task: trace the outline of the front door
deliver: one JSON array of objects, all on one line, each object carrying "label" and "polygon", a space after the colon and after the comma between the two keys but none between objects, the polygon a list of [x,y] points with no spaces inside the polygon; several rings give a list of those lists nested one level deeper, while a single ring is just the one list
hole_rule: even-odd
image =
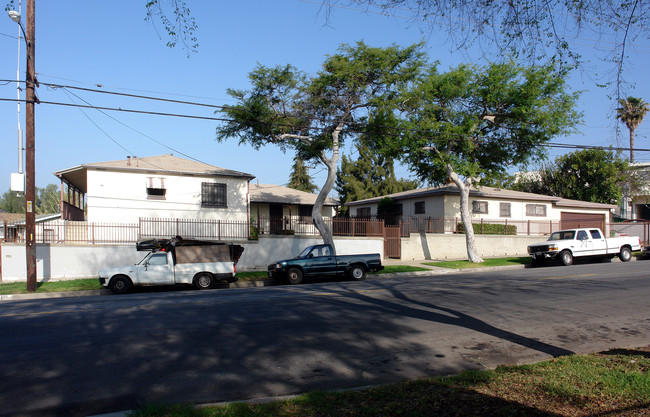
[{"label": "front door", "polygon": [[137,280],[140,285],[158,285],[173,284],[174,282],[173,265],[170,264],[170,257],[167,252],[158,252],[152,254],[144,261],[137,265],[136,270]]},{"label": "front door", "polygon": [[279,204],[269,204],[270,228],[270,234],[282,234],[284,229],[283,226],[283,205]]}]

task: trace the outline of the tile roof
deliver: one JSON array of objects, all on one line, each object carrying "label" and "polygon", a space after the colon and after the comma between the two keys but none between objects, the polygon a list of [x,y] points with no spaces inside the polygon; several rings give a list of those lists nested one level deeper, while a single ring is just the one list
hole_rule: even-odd
[{"label": "tile roof", "polygon": [[87,181],[86,172],[89,170],[103,170],[129,172],[141,172],[165,174],[190,175],[201,176],[225,176],[246,178],[250,180],[256,177],[254,175],[237,171],[221,168],[204,163],[185,159],[170,154],[142,158],[132,157],[122,160],[110,161],[84,164],[54,172],[54,175],[67,181],[79,189],[83,192],[87,192]]},{"label": "tile roof", "polygon": [[[260,184],[250,184],[250,197],[251,203],[266,203],[289,204],[313,205],[318,195],[278,185]],[[332,206],[336,206],[340,203],[335,199],[331,198],[326,198],[325,205]]]},{"label": "tile roof", "polygon": [[112,168],[117,170],[121,170],[169,172],[193,174],[218,175],[255,178],[253,175],[237,171],[222,168],[210,165],[202,162],[194,161],[178,157],[171,154],[140,158],[132,157],[121,160],[82,164],[81,166],[87,168]]},{"label": "tile roof", "polygon": [[[506,199],[543,201],[550,202],[558,206],[575,207],[591,208],[614,209],[619,207],[613,204],[606,204],[567,199],[559,197],[504,189],[484,186],[470,189],[470,195],[477,197],[485,197]],[[458,188],[454,185],[446,185],[448,186],[430,187],[396,193],[385,196],[377,197],[346,203],[346,206],[351,206],[373,204],[378,203],[382,198],[387,197],[397,200],[448,194],[459,194]]]}]

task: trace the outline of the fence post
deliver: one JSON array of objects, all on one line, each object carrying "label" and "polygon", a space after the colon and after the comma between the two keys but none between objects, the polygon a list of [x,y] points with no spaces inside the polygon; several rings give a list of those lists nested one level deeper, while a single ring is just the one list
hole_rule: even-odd
[{"label": "fence post", "polygon": [[481,227],[481,234],[484,234],[483,223],[483,218],[481,218],[480,229]]}]

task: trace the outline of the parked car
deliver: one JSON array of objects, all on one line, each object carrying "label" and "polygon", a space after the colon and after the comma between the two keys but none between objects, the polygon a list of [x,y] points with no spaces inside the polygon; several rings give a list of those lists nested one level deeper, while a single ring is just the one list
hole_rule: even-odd
[{"label": "parked car", "polygon": [[136,245],[137,250],[150,252],[140,262],[134,265],[101,269],[99,273],[100,284],[111,289],[114,294],[122,294],[130,291],[133,286],[167,285],[180,284],[194,285],[197,289],[204,289],[211,288],[217,281],[236,282],[236,264],[244,250],[243,246],[218,242],[195,240],[187,240],[177,237],[170,239],[155,239],[139,241]]},{"label": "parked car", "polygon": [[633,252],[641,249],[639,237],[622,236],[610,238],[605,238],[602,231],[596,228],[587,228],[583,229],[573,229],[563,230],[552,233],[546,242],[530,245],[527,250],[532,259],[533,265],[542,265],[546,260],[557,259],[565,265],[571,265],[575,257],[612,258],[618,256],[621,261],[626,262],[630,260]]},{"label": "parked car", "polygon": [[381,258],[380,254],[336,255],[331,245],[327,244],[308,246],[297,257],[278,261],[268,266],[268,277],[285,280],[291,284],[300,284],[305,277],[330,276],[345,276],[353,280],[365,280],[366,273],[378,271],[384,268],[381,264]]}]

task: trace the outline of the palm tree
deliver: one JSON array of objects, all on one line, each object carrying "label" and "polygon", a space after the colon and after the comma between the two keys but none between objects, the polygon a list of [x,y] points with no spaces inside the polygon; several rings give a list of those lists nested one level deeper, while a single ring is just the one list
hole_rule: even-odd
[{"label": "palm tree", "polygon": [[634,132],[643,120],[649,110],[647,102],[639,98],[629,97],[626,99],[619,99],[619,103],[620,107],[616,109],[617,114],[616,117],[624,123],[629,130],[630,146],[630,163],[634,163]]}]

